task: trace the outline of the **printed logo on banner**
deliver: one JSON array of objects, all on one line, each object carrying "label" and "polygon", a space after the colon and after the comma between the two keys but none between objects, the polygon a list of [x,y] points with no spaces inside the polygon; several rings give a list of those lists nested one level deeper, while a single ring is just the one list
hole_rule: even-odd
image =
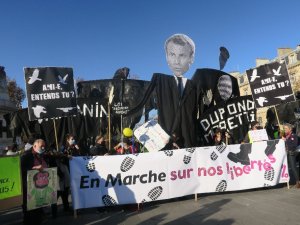
[{"label": "printed logo on banner", "polygon": [[94,172],[96,170],[96,166],[94,162],[92,161],[90,161],[96,159],[97,156],[86,156],[82,158],[84,159],[82,160],[88,161],[86,165],[86,168],[88,172]]},{"label": "printed logo on banner", "polygon": [[190,153],[195,153],[193,152],[197,149],[195,148],[186,148],[185,150]]},{"label": "printed logo on banner", "polygon": [[159,198],[159,197],[162,193],[163,192],[163,188],[160,186],[158,186],[154,188],[149,191],[148,196],[152,201],[153,201]]},{"label": "printed logo on banner", "polygon": [[272,181],[273,181],[275,172],[273,167],[271,167],[270,170],[266,171],[265,172],[264,176],[265,180]]},{"label": "printed logo on banner", "polygon": [[191,157],[186,155],[184,155],[183,161],[185,164],[189,164],[191,160]]},{"label": "printed logo on banner", "polygon": [[227,156],[232,162],[237,163],[241,163],[243,165],[250,165],[250,160],[249,155],[251,152],[252,144],[241,144],[240,147],[240,151],[237,153],[235,153],[229,152]]},{"label": "printed logo on banner", "polygon": [[29,120],[38,120],[46,118],[53,118],[73,115],[77,114],[77,108],[73,76],[73,72],[72,68],[54,67],[40,67],[36,68],[24,68],[26,87],[28,106]]},{"label": "printed logo on banner", "polygon": [[[225,151],[227,146],[225,145],[218,145],[220,146],[216,146],[216,148],[217,152],[222,153]],[[217,153],[214,151],[210,154],[212,155],[210,156],[213,161],[217,159],[218,157]]]},{"label": "printed logo on banner", "polygon": [[292,89],[289,77],[287,68],[285,63],[274,62],[252,69],[246,71],[249,82],[251,89],[253,98],[255,101],[256,108],[278,105],[279,104],[286,103],[291,101],[295,101],[295,97]]},{"label": "printed logo on banner", "polygon": [[226,180],[221,180],[219,184],[218,184],[216,188],[216,192],[225,192],[227,188],[227,184]]},{"label": "printed logo on banner", "polygon": [[271,186],[273,185],[272,181],[274,180],[275,175],[275,171],[273,167],[271,167],[270,170],[265,171],[264,176],[265,181],[264,186],[267,187]]},{"label": "printed logo on banner", "polygon": [[95,165],[95,163],[91,162],[89,162],[86,166],[87,170],[90,172],[94,172],[96,168]]},{"label": "printed logo on banner", "polygon": [[117,204],[116,200],[112,197],[108,195],[104,195],[103,197],[102,195],[102,200],[105,206],[113,206],[117,205]]},{"label": "printed logo on banner", "polygon": [[132,168],[135,162],[135,160],[129,157],[126,157],[122,162],[120,168],[120,169],[122,172],[126,172]]},{"label": "printed logo on banner", "polygon": [[[156,186],[158,187],[155,187],[149,191],[149,193],[147,195],[150,200],[153,201],[157,200],[161,195],[163,191],[163,188],[160,186]],[[144,199],[140,202],[142,203],[147,202],[147,199]]]},{"label": "printed logo on banner", "polygon": [[189,164],[191,160],[192,159],[191,154],[194,153],[194,152],[196,148],[186,148],[185,151],[190,155],[184,155],[183,161],[185,164]]},{"label": "printed logo on banner", "polygon": [[162,152],[164,152],[166,156],[170,157],[173,156],[173,151],[171,150],[165,150]]},{"label": "printed logo on banner", "polygon": [[266,146],[265,152],[266,156],[272,155],[274,153],[277,143],[278,145],[279,140],[277,139],[278,140],[273,141],[275,140],[271,140],[267,141],[267,148]]}]

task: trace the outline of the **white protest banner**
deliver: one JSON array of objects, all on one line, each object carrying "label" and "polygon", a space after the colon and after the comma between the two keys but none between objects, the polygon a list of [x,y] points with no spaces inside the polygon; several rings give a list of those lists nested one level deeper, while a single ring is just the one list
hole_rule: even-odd
[{"label": "white protest banner", "polygon": [[54,168],[49,168],[42,170],[44,171],[34,170],[29,170],[27,173],[27,209],[30,210],[37,208],[43,207],[57,202],[57,169],[56,167]]},{"label": "white protest banner", "polygon": [[249,139],[253,141],[254,142],[262,141],[266,141],[270,139],[269,138],[267,134],[266,129],[260,129],[258,130],[251,130],[247,133],[249,134]]},{"label": "white protest banner", "polygon": [[153,152],[161,150],[167,144],[169,140],[169,136],[161,127],[156,121],[152,120],[150,120],[135,130],[134,133],[135,137],[146,147],[149,152]]},{"label": "white protest banner", "polygon": [[256,108],[259,108],[268,106],[272,106],[293,101],[295,101],[295,97],[292,89],[286,64],[277,62],[271,62],[273,63],[266,64],[253,69],[248,70],[246,71],[250,86],[253,98],[255,101]]},{"label": "white protest banner", "polygon": [[74,209],[122,204],[136,203],[173,198],[196,193],[219,192],[241,190],[275,185],[289,180],[287,162],[284,141],[274,141],[256,142],[252,144],[221,146],[217,146],[193,148],[129,155],[85,157],[74,157],[70,160],[72,199]]},{"label": "white protest banner", "polygon": [[53,67],[38,67],[34,68],[24,68],[26,88],[28,104],[28,112],[30,121],[34,120],[46,118],[52,118],[65,116],[69,116],[77,114],[77,108],[75,92],[74,87],[73,72],[73,68]]}]

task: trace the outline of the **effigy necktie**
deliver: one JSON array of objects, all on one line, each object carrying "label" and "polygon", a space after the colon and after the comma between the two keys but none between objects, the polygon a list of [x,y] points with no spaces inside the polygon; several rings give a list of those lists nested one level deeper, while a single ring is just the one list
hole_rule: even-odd
[{"label": "effigy necktie", "polygon": [[181,77],[177,77],[178,83],[178,90],[179,98],[180,100],[182,95],[183,89],[183,85],[182,78]]}]

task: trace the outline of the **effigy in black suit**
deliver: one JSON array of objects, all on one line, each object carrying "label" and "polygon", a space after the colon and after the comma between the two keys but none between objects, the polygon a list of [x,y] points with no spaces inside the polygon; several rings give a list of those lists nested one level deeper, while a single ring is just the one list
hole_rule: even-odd
[{"label": "effigy in black suit", "polygon": [[128,113],[130,114],[141,109],[145,104],[151,95],[154,94],[156,95],[156,103],[158,114],[158,122],[160,125],[170,136],[175,133],[178,138],[179,147],[192,147],[196,146],[196,119],[198,107],[197,100],[198,102],[196,87],[192,80],[187,80],[184,88],[181,97],[180,97],[177,86],[176,77],[159,73],[154,73],[149,86],[141,102],[132,110]]}]

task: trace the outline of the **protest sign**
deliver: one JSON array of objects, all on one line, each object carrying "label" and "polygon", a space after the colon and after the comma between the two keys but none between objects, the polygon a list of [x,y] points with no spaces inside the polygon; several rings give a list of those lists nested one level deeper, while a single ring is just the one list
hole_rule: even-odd
[{"label": "protest sign", "polygon": [[57,168],[47,168],[42,171],[34,170],[29,170],[27,173],[27,209],[30,210],[41,207],[56,203],[57,201]]},{"label": "protest sign", "polygon": [[167,144],[169,140],[169,136],[161,127],[156,121],[152,120],[150,120],[135,130],[134,133],[135,137],[146,147],[149,152],[158,151],[162,149]]},{"label": "protest sign", "polygon": [[39,67],[35,68],[24,68],[26,88],[27,93],[28,107],[29,118],[31,121],[34,120],[46,118],[51,118],[74,115],[77,113],[77,109],[76,98],[74,87],[73,72],[72,68],[46,67]]},{"label": "protest sign", "polygon": [[129,111],[129,106],[127,105],[122,104],[121,102],[116,102],[118,103],[114,103],[112,106],[112,108],[113,114],[120,115],[126,115]]},{"label": "protest sign", "polygon": [[253,98],[255,101],[256,108],[260,108],[270,106],[272,106],[293,101],[295,101],[295,97],[292,89],[289,77],[287,68],[285,63],[274,62],[272,63],[266,64],[256,68],[252,69],[246,71],[250,86]]},{"label": "protest sign", "polygon": [[260,129],[258,130],[251,130],[248,132],[249,136],[249,139],[254,142],[260,141],[264,141],[269,140],[266,130],[267,129]]},{"label": "protest sign", "polygon": [[2,210],[9,209],[14,207],[19,206],[22,204],[22,188],[20,168],[20,157],[18,156],[3,156],[5,157],[0,157],[0,210]]},{"label": "protest sign", "polygon": [[[72,201],[74,209],[104,206],[110,206],[121,204],[139,203],[172,198],[199,193],[234,191],[269,186],[273,186],[279,183],[287,182],[289,178],[285,146],[283,140],[257,142],[250,144],[205,147],[180,149],[129,155],[84,157],[74,157],[70,162]],[[243,155],[243,159],[236,160],[238,155]],[[240,154],[246,150],[248,154]]]},{"label": "protest sign", "polygon": [[22,194],[21,187],[20,163],[20,157],[18,156],[15,156],[11,157],[1,157],[0,160],[0,200],[5,199],[11,197],[17,196]]}]

